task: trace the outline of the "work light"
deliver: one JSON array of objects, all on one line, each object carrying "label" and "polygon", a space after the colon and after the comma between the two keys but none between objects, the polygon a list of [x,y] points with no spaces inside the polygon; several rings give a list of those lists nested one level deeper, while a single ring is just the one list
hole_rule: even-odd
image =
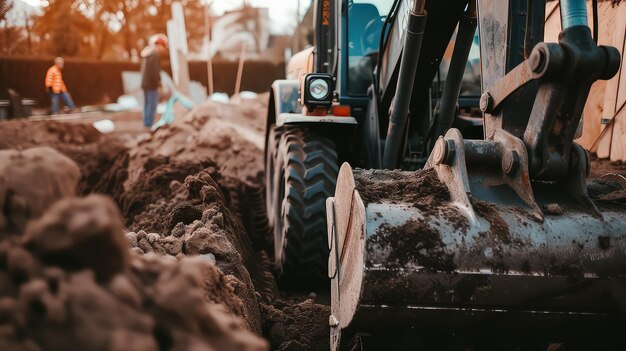
[{"label": "work light", "polygon": [[331,107],[333,100],[333,95],[332,93],[334,80],[332,76],[328,74],[313,73],[305,76],[301,90],[301,98],[304,105],[310,110],[319,107]]}]

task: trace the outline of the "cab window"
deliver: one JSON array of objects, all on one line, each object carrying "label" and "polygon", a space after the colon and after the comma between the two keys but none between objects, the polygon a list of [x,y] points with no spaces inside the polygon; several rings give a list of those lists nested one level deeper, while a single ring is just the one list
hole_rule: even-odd
[{"label": "cab window", "polygon": [[372,82],[372,74],[375,63],[375,57],[378,51],[380,36],[385,18],[384,16],[389,12],[393,1],[387,0],[356,0],[348,2],[347,31],[348,73],[347,85],[348,95],[365,95]]}]

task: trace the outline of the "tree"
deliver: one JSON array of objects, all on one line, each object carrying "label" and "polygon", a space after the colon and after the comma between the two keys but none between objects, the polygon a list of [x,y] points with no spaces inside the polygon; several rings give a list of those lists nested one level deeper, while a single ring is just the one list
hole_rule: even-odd
[{"label": "tree", "polygon": [[13,53],[16,47],[21,40],[19,30],[9,25],[7,18],[8,13],[13,9],[13,0],[0,0],[0,24],[2,25],[0,28],[0,54],[5,55]]},{"label": "tree", "polygon": [[[41,15],[33,17],[28,23],[26,43],[31,43],[34,52],[56,55],[90,57],[98,59],[109,58],[120,59],[125,58],[133,60],[139,59],[139,54],[146,45],[149,37],[157,32],[167,34],[166,24],[171,18],[171,5],[174,0],[48,0],[48,6],[44,7]],[[204,7],[199,0],[181,0],[185,13],[190,51],[197,51],[201,49],[204,31]],[[0,0],[1,4],[14,0]]]},{"label": "tree", "polygon": [[13,0],[0,0],[0,23],[4,23],[6,19],[6,15],[10,12],[13,7]]},{"label": "tree", "polygon": [[[180,0],[183,6],[186,24],[187,37],[190,50],[194,51],[198,51],[202,46],[204,34],[204,15],[205,7],[201,1],[195,0]],[[177,0],[148,0],[149,5],[145,14],[145,22],[149,30],[150,34],[159,33],[167,34],[166,23],[172,18],[171,7],[172,3]]]},{"label": "tree", "polygon": [[68,0],[48,0],[48,6],[44,8],[44,13],[36,18],[34,22],[33,30],[39,37],[45,52],[59,56],[77,56],[82,52],[93,52],[93,31],[94,27],[93,23],[80,9],[82,1]]}]

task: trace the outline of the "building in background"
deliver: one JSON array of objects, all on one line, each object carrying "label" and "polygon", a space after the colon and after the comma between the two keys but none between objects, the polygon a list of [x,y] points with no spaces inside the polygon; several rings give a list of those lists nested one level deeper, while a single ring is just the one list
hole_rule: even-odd
[{"label": "building in background", "polygon": [[209,52],[215,58],[230,60],[238,60],[243,48],[247,59],[262,59],[283,61],[284,55],[284,49],[289,46],[289,35],[273,34],[270,29],[270,20],[268,7],[246,7],[238,10],[228,11],[220,16],[212,16],[210,20],[211,26],[211,43],[209,47],[205,44],[201,53],[192,53],[190,57],[199,59],[206,58]]}]

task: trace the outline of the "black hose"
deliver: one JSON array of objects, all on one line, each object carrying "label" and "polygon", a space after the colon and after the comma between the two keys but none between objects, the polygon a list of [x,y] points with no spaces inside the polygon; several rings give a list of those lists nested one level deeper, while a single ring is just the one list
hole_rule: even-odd
[{"label": "black hose", "polygon": [[391,115],[389,119],[389,124],[383,157],[383,169],[395,169],[402,153],[401,147],[406,136],[406,128],[410,103],[412,95],[413,86],[426,24],[427,15],[425,11],[420,14],[415,13],[412,11],[408,22],[397,84],[394,104]]},{"label": "black hose", "polygon": [[446,77],[444,88],[440,102],[440,108],[437,125],[433,140],[435,140],[440,136],[444,135],[452,125],[454,119],[464,73],[470,50],[472,45],[477,24],[476,11],[470,7],[476,3],[472,1],[468,10],[464,15],[459,23],[456,40],[447,76]]},{"label": "black hose", "polygon": [[377,66],[376,71],[374,78],[374,89],[375,87],[374,95],[376,99],[377,105],[378,107],[380,103],[380,77],[381,63],[383,60],[384,51],[388,41],[387,28],[390,24],[392,25],[397,13],[397,9],[400,3],[400,0],[394,0],[394,2],[387,17],[386,17],[382,27],[379,42],[379,50]]}]

